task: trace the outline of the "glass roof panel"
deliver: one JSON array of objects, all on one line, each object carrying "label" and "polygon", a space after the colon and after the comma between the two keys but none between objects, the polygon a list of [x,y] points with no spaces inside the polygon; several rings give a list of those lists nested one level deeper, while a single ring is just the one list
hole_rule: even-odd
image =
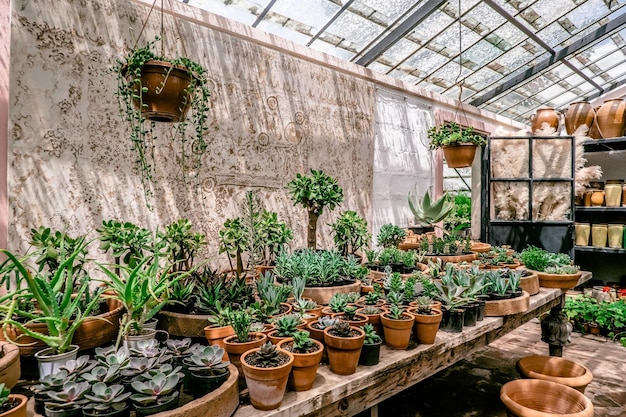
[{"label": "glass roof panel", "polygon": [[[479,103],[480,107],[527,122],[528,115],[539,105],[564,106],[566,101],[586,98],[599,92],[594,82],[604,89],[612,89],[626,79],[626,28],[623,24],[611,33],[599,32],[599,28],[614,19],[623,19],[626,12],[626,0],[491,0],[510,15],[510,21],[482,0],[455,0],[445,1],[402,37],[391,39],[390,46],[383,48],[379,42],[395,35],[394,29],[432,2],[420,0],[180,0],[194,7],[198,7],[288,39],[300,44],[309,44],[314,49],[354,62],[363,57],[370,69],[447,96],[458,98],[459,59],[462,58],[463,101]],[[574,49],[566,59],[575,71],[559,62],[539,71],[536,65],[545,61],[550,55],[541,44],[545,44],[557,51],[567,46]],[[537,41],[519,29],[516,24],[526,28],[542,41]],[[461,32],[462,51],[459,58],[459,28]],[[507,82],[505,91],[495,89]],[[597,41],[589,38],[590,34],[598,37]],[[462,25],[456,20],[460,14]],[[258,17],[266,11],[262,20]]]}]

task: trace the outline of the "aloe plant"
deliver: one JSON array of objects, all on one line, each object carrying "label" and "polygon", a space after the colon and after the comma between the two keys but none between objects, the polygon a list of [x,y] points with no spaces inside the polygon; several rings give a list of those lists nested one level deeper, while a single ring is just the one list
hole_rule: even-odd
[{"label": "aloe plant", "polygon": [[433,201],[428,191],[427,190],[422,199],[418,198],[416,194],[410,191],[408,195],[408,201],[409,207],[414,217],[415,226],[420,227],[430,227],[446,218],[451,213],[454,208],[454,203],[446,192],[438,199]]}]

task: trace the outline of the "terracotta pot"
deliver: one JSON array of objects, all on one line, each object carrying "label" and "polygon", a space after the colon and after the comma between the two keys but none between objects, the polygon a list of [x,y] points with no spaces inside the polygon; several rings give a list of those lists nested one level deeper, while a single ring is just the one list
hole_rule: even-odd
[{"label": "terracotta pot", "polygon": [[310,322],[305,326],[305,330],[309,332],[310,333],[310,337],[324,343],[324,330],[319,329],[313,326],[317,322]]},{"label": "terracotta pot", "polygon": [[603,138],[611,138],[623,136],[626,125],[626,102],[622,99],[612,99],[610,100],[605,100],[598,110],[596,116],[597,128]]},{"label": "terracotta pot", "polygon": [[530,302],[530,297],[527,291],[522,291],[522,296],[507,299],[486,301],[485,306],[484,315],[488,317],[510,315],[524,312],[528,310]]},{"label": "terracotta pot", "polygon": [[565,115],[565,128],[568,135],[573,135],[577,128],[585,124],[590,130],[595,120],[595,112],[592,105],[589,102],[582,101],[570,103]]},{"label": "terracotta pot", "polygon": [[338,293],[360,292],[361,281],[357,281],[350,284],[340,286],[318,287],[305,287],[302,296],[310,298],[318,304],[321,305],[328,305],[331,298],[333,294]]},{"label": "terracotta pot", "polygon": [[240,359],[243,353],[249,350],[254,349],[259,347],[267,341],[267,335],[259,332],[251,332],[249,335],[250,341],[242,343],[237,341],[237,335],[231,335],[223,339],[224,347],[228,354],[229,360],[234,366],[236,366],[240,374],[240,380],[243,379],[243,373],[241,361]]},{"label": "terracotta pot", "polygon": [[[188,71],[183,67],[173,66],[167,62],[152,60],[144,64],[141,75],[141,85],[144,91],[141,93],[143,105],[141,109],[142,115],[151,120],[165,122],[179,122],[184,120],[191,103],[191,97],[186,90],[192,81]],[[135,99],[134,104],[138,109],[140,105],[139,99]],[[139,95],[139,86],[137,85],[135,95]]]},{"label": "terracotta pot", "polygon": [[294,362],[288,380],[288,386],[291,390],[298,391],[305,391],[311,389],[314,383],[317,374],[317,370],[321,361],[324,349],[324,345],[320,341],[313,339],[313,341],[318,348],[317,352],[303,353],[294,352],[290,349],[284,347],[293,345],[293,339],[289,338],[279,342],[277,346],[281,349],[286,350],[292,353],[294,357]]},{"label": "terracotta pot", "polygon": [[402,350],[408,347],[413,330],[414,320],[414,316],[410,313],[404,312],[403,315],[408,319],[400,320],[393,319],[389,317],[390,312],[385,312],[381,314],[381,322],[383,326],[385,343],[389,348]]},{"label": "terracotta pot", "polygon": [[442,312],[439,310],[430,310],[434,314],[429,315],[417,313],[417,307],[411,307],[407,310],[414,315],[414,322],[413,329],[415,341],[419,344],[433,344],[435,341],[437,332],[438,332],[440,323],[442,319]]},{"label": "terracotta pot", "polygon": [[387,311],[386,309],[382,308],[379,307],[380,313],[376,314],[367,314],[363,313],[363,308],[361,308],[357,309],[357,314],[359,314],[367,317],[368,319],[368,323],[373,325],[374,328],[377,333],[382,337],[384,332],[382,324],[380,318],[380,314],[383,312]]},{"label": "terracotta pot", "polygon": [[[226,337],[234,335],[234,329],[230,326],[216,326],[211,325],[204,327],[205,336],[210,346],[211,345],[216,345],[220,347],[225,348],[224,340]],[[229,360],[228,354],[225,349],[223,360]]]},{"label": "terracotta pot", "polygon": [[485,253],[490,251],[491,249],[491,245],[487,243],[479,242],[473,242],[471,246],[471,250],[472,252],[481,253]]},{"label": "terracotta pot", "polygon": [[442,146],[446,163],[449,168],[457,168],[470,167],[474,159],[477,147],[475,144],[469,143],[462,143],[464,144]]},{"label": "terracotta pot", "polygon": [[550,127],[558,131],[559,123],[560,113],[552,108],[544,108],[542,109],[538,109],[535,114],[530,117],[531,123],[532,134],[535,134],[537,130],[543,129],[544,122]]},{"label": "terracotta pot", "polygon": [[540,290],[539,279],[538,274],[533,271],[530,275],[522,276],[520,280],[520,288],[524,291],[528,292],[530,296],[531,295],[538,294]]},{"label": "terracotta pot", "polygon": [[0,348],[2,353],[2,357],[0,357],[0,383],[4,383],[7,388],[11,388],[15,386],[19,380],[21,374],[20,361],[20,354],[18,346],[12,344],[8,342],[0,342]]},{"label": "terracotta pot", "polygon": [[331,333],[332,327],[324,329],[324,339],[328,355],[330,371],[340,375],[348,375],[353,374],[356,370],[358,363],[365,336],[365,332],[360,328],[356,327],[351,328],[360,334],[352,337],[341,337],[335,336]]},{"label": "terracotta pot", "polygon": [[16,401],[20,403],[10,410],[0,414],[0,417],[27,417],[27,407],[28,399],[25,395],[19,394],[9,394],[9,398],[8,401]]},{"label": "terracotta pot", "polygon": [[538,274],[539,281],[540,287],[551,288],[571,289],[576,286],[581,276],[581,272],[577,272],[576,274],[549,274],[542,272],[536,271],[532,271]]},{"label": "terracotta pot", "polygon": [[560,383],[575,389],[583,393],[588,384],[592,381],[593,375],[589,369],[583,365],[560,357],[535,355],[523,358],[517,361],[516,367],[520,375],[525,378],[540,379]]},{"label": "terracotta pot", "polygon": [[[72,340],[72,344],[78,345],[80,350],[90,349],[101,346],[114,340],[118,334],[119,328],[119,322],[123,312],[123,308],[119,306],[113,310],[97,315],[98,319],[92,318],[86,320],[77,328]],[[26,346],[19,346],[20,354],[24,356],[33,356],[40,350],[47,348],[45,343],[24,334],[18,329],[12,326],[8,325],[6,329],[9,341],[15,341]],[[33,323],[26,326],[28,329],[45,334],[49,334],[46,323]],[[3,332],[0,332],[0,342],[5,340]]]},{"label": "terracotta pot", "polygon": [[192,314],[179,313],[163,310],[161,310],[158,315],[158,328],[167,331],[170,335],[180,337],[194,337],[199,338],[206,337],[205,327],[210,315]]},{"label": "terracotta pot", "polygon": [[577,390],[554,382],[535,379],[521,379],[507,382],[501,387],[500,398],[509,416],[528,417],[592,417],[594,413],[594,408],[590,400]]},{"label": "terracotta pot", "polygon": [[246,384],[248,388],[250,400],[254,408],[262,410],[272,410],[278,408],[282,401],[286,389],[287,383],[294,361],[294,355],[281,349],[281,353],[289,357],[289,362],[274,368],[263,368],[250,365],[246,361],[246,357],[258,352],[258,348],[252,348],[241,355],[241,362],[245,378]]},{"label": "terracotta pot", "polygon": [[271,343],[276,345],[281,341],[293,338],[290,336],[279,336],[278,334],[278,330],[272,330],[271,332],[267,333],[267,337],[268,339]]},{"label": "terracotta pot", "polygon": [[[436,310],[441,311],[442,307],[442,303],[440,301],[432,300],[434,301],[430,304],[429,305],[430,308]],[[409,303],[410,308],[411,307],[417,307],[418,305],[419,304],[415,301],[413,301]]]}]

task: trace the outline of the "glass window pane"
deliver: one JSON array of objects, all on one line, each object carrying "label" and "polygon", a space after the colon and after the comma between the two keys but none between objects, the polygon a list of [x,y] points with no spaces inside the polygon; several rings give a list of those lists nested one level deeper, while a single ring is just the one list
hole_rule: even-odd
[{"label": "glass window pane", "polygon": [[328,27],[327,31],[335,35],[348,40],[356,45],[357,49],[360,50],[366,46],[369,42],[382,32],[383,27],[378,25],[351,12],[344,12]]},{"label": "glass window pane", "polygon": [[293,7],[293,1],[289,0],[277,0],[271,9],[271,13],[280,14],[298,22],[313,27],[317,31],[341,8],[337,5],[327,0],[308,0],[305,2],[300,2],[297,7]]}]

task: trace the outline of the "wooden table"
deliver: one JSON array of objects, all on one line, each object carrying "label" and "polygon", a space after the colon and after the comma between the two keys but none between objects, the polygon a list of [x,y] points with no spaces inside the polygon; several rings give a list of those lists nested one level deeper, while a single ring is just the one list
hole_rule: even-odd
[{"label": "wooden table", "polygon": [[[540,293],[530,297],[530,306],[527,312],[503,317],[488,317],[473,327],[464,327],[463,333],[454,333],[438,332],[435,345],[419,345],[407,350],[391,350],[382,346],[380,364],[371,367],[359,366],[355,374],[348,376],[341,376],[331,373],[327,365],[321,365],[313,389],[303,392],[287,392],[279,409],[264,412],[256,409],[249,405],[242,406],[235,412],[234,417],[261,416],[281,416],[285,417],[314,416],[351,416],[373,407],[373,415],[377,404],[463,359],[477,349],[486,345],[554,307],[561,304],[565,290],[541,288]],[[579,281],[579,285],[591,279],[591,273],[585,272]],[[546,344],[546,355],[549,348]],[[543,343],[538,338],[537,343]]]}]

